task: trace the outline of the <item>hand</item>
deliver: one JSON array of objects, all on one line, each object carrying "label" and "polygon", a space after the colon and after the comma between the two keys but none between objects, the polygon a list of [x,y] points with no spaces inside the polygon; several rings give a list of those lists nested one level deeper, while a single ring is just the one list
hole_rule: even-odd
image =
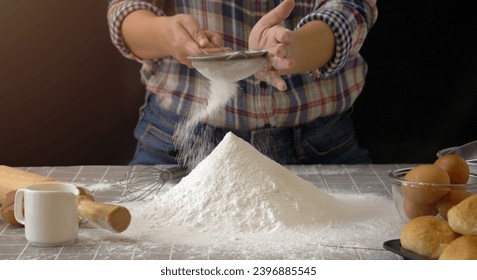
[{"label": "hand", "polygon": [[267,50],[268,63],[261,68],[255,75],[257,79],[268,82],[279,90],[286,90],[286,84],[280,76],[278,71],[288,69],[294,66],[295,62],[292,56],[290,44],[293,40],[293,32],[280,24],[286,19],[293,9],[295,4],[293,0],[285,0],[259,20],[252,29],[249,38],[249,50]]},{"label": "hand", "polygon": [[169,22],[166,29],[168,30],[165,42],[167,42],[170,55],[177,59],[181,63],[191,67],[191,61],[187,57],[205,53],[212,53],[221,52],[222,38],[220,34],[207,30],[201,30],[196,19],[189,15],[179,14],[169,18]]}]

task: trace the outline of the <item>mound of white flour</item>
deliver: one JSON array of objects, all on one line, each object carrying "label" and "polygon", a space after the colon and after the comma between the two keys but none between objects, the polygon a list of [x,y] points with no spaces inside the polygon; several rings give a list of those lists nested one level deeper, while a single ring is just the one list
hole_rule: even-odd
[{"label": "mound of white flour", "polygon": [[287,242],[321,242],[338,245],[345,241],[355,245],[372,244],[377,236],[381,237],[395,234],[394,229],[399,221],[391,202],[384,198],[373,196],[344,196],[338,199],[299,177],[284,167],[260,153],[248,143],[230,132],[213,151],[176,185],[147,202],[138,202],[129,206],[133,217],[131,226],[125,233],[136,238],[153,239],[160,242],[199,244],[215,244],[233,241],[270,242],[281,240]]},{"label": "mound of white flour", "polygon": [[229,132],[223,140],[209,156],[200,162],[194,170],[166,193],[150,202],[144,209],[152,220],[162,219],[160,226],[186,226],[202,231],[210,231],[225,230],[243,232],[269,231],[281,227],[303,226],[319,223],[329,218],[327,209],[336,208],[336,200],[310,183],[295,175],[284,167],[264,156],[257,151],[248,143]]}]

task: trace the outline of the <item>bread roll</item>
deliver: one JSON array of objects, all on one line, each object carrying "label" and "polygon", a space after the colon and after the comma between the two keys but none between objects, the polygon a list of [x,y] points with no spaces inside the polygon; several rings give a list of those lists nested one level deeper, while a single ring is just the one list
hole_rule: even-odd
[{"label": "bread roll", "polygon": [[455,232],[465,235],[477,235],[477,194],[475,194],[470,196],[451,208],[448,212],[447,216],[449,225]]},{"label": "bread roll", "polygon": [[473,194],[466,190],[457,189],[455,190],[451,190],[441,199],[437,202],[437,208],[439,213],[443,218],[447,220],[447,214],[450,209],[451,208],[456,205],[462,201]]},{"label": "bread roll", "polygon": [[443,251],[438,260],[477,260],[477,236],[465,235],[456,239],[449,244]]},{"label": "bread roll", "polygon": [[460,236],[452,230],[444,219],[433,216],[421,216],[411,220],[402,227],[400,239],[401,246],[406,249],[428,257],[432,259],[438,259],[444,247],[458,237]]}]

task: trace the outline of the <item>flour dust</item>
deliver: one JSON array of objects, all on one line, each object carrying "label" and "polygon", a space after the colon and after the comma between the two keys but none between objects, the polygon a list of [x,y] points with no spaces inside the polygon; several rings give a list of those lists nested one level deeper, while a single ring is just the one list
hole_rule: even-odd
[{"label": "flour dust", "polygon": [[210,153],[218,143],[219,139],[214,139],[214,135],[211,126],[206,126],[198,127],[199,124],[206,121],[208,117],[215,113],[227,103],[231,99],[237,95],[239,87],[237,83],[224,80],[218,79],[209,81],[209,88],[206,96],[205,103],[201,106],[197,106],[195,111],[187,118],[176,125],[175,131],[173,137],[174,145],[179,151],[178,160],[181,165],[186,166],[191,170]]}]

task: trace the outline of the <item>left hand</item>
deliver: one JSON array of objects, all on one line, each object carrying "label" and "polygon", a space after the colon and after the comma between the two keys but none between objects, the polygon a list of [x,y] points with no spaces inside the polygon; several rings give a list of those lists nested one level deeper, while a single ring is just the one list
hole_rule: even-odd
[{"label": "left hand", "polygon": [[268,50],[268,63],[261,68],[255,75],[257,79],[267,82],[279,90],[283,91],[287,89],[286,83],[280,76],[278,71],[288,69],[294,66],[295,62],[292,56],[290,44],[293,40],[293,34],[291,30],[285,28],[280,24],[289,16],[295,5],[294,0],[284,0],[283,2],[261,18],[252,29],[249,38],[249,50]]}]

